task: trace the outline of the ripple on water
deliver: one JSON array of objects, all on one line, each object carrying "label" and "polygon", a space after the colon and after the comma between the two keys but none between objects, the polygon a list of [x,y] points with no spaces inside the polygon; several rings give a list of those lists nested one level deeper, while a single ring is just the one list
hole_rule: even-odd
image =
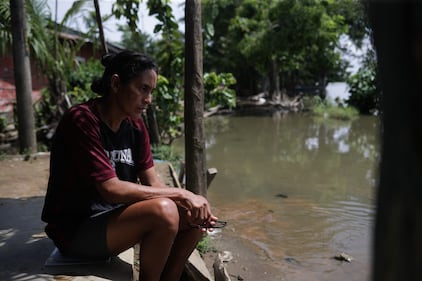
[{"label": "ripple on water", "polygon": [[[281,204],[275,200],[267,202],[252,199],[234,203],[229,206],[218,206],[218,216],[226,219],[229,223],[227,228],[254,245],[260,250],[258,254],[261,259],[265,259],[277,266],[282,266],[285,274],[295,276],[303,276],[309,274],[309,278],[301,280],[312,280],[311,276],[320,274],[324,276],[329,275],[338,276],[339,265],[331,257],[341,252],[348,252],[365,268],[370,261],[368,250],[370,243],[370,226],[373,220],[374,211],[372,205],[359,202],[339,201],[328,204],[318,204],[309,200],[300,198],[288,198]],[[292,264],[289,260],[298,261]],[[298,269],[301,273],[297,273]]]}]

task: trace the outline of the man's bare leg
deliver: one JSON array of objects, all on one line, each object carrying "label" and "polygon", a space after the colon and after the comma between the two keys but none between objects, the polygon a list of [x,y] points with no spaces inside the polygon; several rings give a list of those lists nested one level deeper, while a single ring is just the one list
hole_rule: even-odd
[{"label": "man's bare leg", "polygon": [[185,264],[187,260],[203,236],[203,232],[199,229],[190,227],[186,220],[186,215],[183,210],[179,210],[180,212],[180,230],[175,239],[169,256],[160,280],[163,281],[172,281],[179,280],[183,272]]},{"label": "man's bare leg", "polygon": [[179,217],[177,205],[172,200],[165,198],[160,198],[137,202],[129,206],[112,217],[108,225],[107,236],[108,247],[112,254],[117,254],[131,247],[141,241],[140,254],[141,252],[140,280],[145,281],[159,281],[175,238],[179,228]]}]

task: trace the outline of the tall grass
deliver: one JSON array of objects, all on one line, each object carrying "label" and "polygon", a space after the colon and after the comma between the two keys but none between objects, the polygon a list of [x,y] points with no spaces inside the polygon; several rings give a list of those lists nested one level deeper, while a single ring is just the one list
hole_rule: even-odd
[{"label": "tall grass", "polygon": [[311,98],[308,102],[310,110],[313,114],[320,117],[336,119],[343,120],[351,120],[359,116],[359,111],[355,108],[351,106],[348,106],[337,100],[335,104],[331,104],[317,96]]},{"label": "tall grass", "polygon": [[170,145],[156,145],[152,147],[152,151],[154,159],[170,162],[177,171],[180,167],[180,163],[183,159],[183,155],[178,154],[174,151],[172,146]]}]

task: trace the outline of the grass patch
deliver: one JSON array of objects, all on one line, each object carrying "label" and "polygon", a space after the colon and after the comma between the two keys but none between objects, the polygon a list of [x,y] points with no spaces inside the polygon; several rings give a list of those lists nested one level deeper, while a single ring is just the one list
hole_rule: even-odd
[{"label": "grass patch", "polygon": [[329,104],[327,101],[321,99],[317,96],[314,96],[311,102],[311,111],[314,115],[326,118],[330,118],[342,120],[352,120],[359,116],[359,112],[355,107],[347,106],[338,101],[336,105]]},{"label": "grass patch", "polygon": [[156,159],[170,162],[175,169],[178,170],[181,162],[183,158],[182,155],[175,153],[172,146],[168,145],[156,145],[152,147],[153,158]]},{"label": "grass patch", "polygon": [[208,235],[204,235],[200,242],[198,243],[196,248],[200,254],[202,256],[207,253],[210,252],[215,252],[216,250],[216,248],[212,245],[212,241],[210,237]]}]

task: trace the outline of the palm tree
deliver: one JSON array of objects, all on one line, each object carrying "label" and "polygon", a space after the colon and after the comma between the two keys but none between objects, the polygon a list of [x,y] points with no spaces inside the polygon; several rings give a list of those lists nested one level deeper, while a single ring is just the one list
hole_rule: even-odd
[{"label": "palm tree", "polygon": [[[79,40],[60,40],[59,36],[59,32],[65,28],[65,24],[75,16],[93,8],[92,3],[80,0],[74,2],[72,6],[66,13],[60,23],[56,23],[53,19],[46,0],[25,0],[27,17],[28,43],[33,60],[48,80],[48,95],[43,98],[40,104],[41,110],[43,114],[44,123],[49,124],[54,124],[71,104],[66,94],[66,79],[77,63],[76,58],[77,52],[88,37],[94,34],[97,27],[94,25],[88,26],[89,30],[85,34],[79,33]],[[0,54],[5,54],[12,44],[11,27],[11,23],[9,1],[5,0],[0,0]]]},{"label": "palm tree", "polygon": [[13,25],[12,27],[13,49],[14,73],[16,84],[16,90],[17,112],[19,124],[18,128],[19,134],[20,153],[26,152],[35,153],[37,149],[34,118],[32,104],[32,89],[29,52],[28,49],[27,41],[25,9],[24,0],[10,0],[10,7],[11,17]]},{"label": "palm tree", "polygon": [[11,46],[12,41],[11,24],[10,4],[9,1],[5,0],[1,0],[0,3],[0,54],[4,54],[6,52],[7,48]]}]

